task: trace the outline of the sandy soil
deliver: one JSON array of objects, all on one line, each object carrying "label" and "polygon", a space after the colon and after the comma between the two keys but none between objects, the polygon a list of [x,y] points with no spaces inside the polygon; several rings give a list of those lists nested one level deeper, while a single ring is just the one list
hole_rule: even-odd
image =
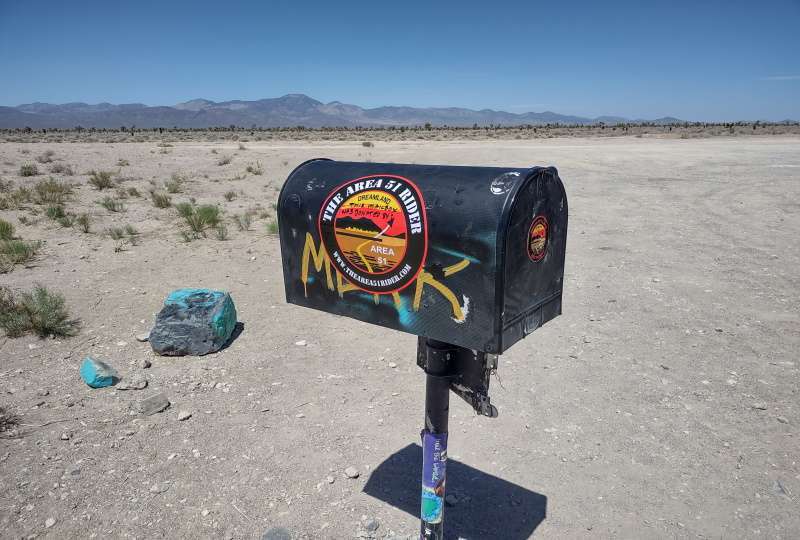
[{"label": "sandy soil", "polygon": [[[0,283],[19,291],[39,282],[64,294],[83,327],[73,339],[0,338],[0,405],[18,415],[20,428],[0,440],[0,537],[7,538],[258,538],[278,526],[297,538],[410,537],[417,531],[419,465],[418,444],[425,378],[414,362],[414,337],[284,304],[278,238],[266,233],[280,185],[292,167],[311,157],[426,163],[557,165],[566,186],[571,210],[563,314],[503,355],[491,395],[500,418],[477,417],[465,403],[452,398],[448,491],[458,499],[446,510],[448,537],[499,538],[800,538],[800,387],[800,137],[753,137],[694,140],[631,138],[376,143],[372,149],[355,142],[236,143],[0,144],[0,177],[27,186],[47,176],[18,178],[18,167],[50,148],[57,163],[72,164],[76,176],[53,175],[78,185],[66,210],[93,215],[92,235],[56,225],[36,207],[0,211],[22,238],[46,241],[37,263],[0,275]],[[168,291],[183,286],[211,287],[231,291],[245,329],[227,350],[201,358],[160,358],[134,336],[147,330]],[[189,177],[172,200],[220,204],[229,218],[259,204],[265,213],[245,232],[228,222],[229,239],[180,240],[181,221],[174,208],[156,209],[146,195],[152,181],[160,185],[176,172]],[[140,373],[150,381],[145,391],[91,390],[79,380],[78,365],[87,354],[112,363],[127,377]],[[125,199],[126,212],[110,213],[95,202],[105,196],[87,184],[88,169],[119,170],[123,188],[136,187],[143,196]],[[148,418],[135,413],[135,403],[159,390],[168,394],[172,408]],[[129,223],[139,229],[141,242],[121,248],[102,231]],[[244,174],[246,164],[263,163],[264,175]],[[361,473],[355,480],[343,475],[351,465]],[[222,155],[234,156],[230,165],[216,165]],[[143,357],[153,361],[149,370],[136,366]],[[193,417],[179,422],[183,409]]]}]

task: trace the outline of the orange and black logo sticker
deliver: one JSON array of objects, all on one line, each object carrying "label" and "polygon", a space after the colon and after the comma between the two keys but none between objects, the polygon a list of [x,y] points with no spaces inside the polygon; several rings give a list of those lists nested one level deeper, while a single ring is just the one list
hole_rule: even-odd
[{"label": "orange and black logo sticker", "polygon": [[530,227],[528,236],[527,249],[528,256],[532,261],[537,262],[542,260],[546,254],[548,238],[548,222],[546,217],[540,215],[535,217]]},{"label": "orange and black logo sticker", "polygon": [[371,293],[386,294],[401,290],[413,282],[424,265],[427,251],[427,224],[424,201],[418,188],[408,179],[393,175],[372,175],[351,180],[337,187],[328,197],[322,207],[318,220],[320,237],[330,259],[343,277],[357,287]]}]

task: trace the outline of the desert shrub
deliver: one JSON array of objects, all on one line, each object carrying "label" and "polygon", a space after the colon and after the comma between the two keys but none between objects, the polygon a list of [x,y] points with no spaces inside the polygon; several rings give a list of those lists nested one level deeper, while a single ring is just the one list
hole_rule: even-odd
[{"label": "desert shrub", "polygon": [[130,164],[128,160],[120,158],[117,163],[117,166],[122,167],[129,166]]},{"label": "desert shrub", "polygon": [[68,337],[77,333],[78,321],[71,318],[69,313],[65,306],[65,298],[61,295],[50,291],[41,285],[36,285],[32,292],[21,293],[18,300],[9,289],[4,287],[0,288],[0,326],[5,332],[8,337],[16,338],[31,332],[43,338],[50,336]]},{"label": "desert shrub", "polygon": [[12,181],[3,181],[1,177],[0,180],[0,193],[6,193],[12,191],[14,185]]},{"label": "desert shrub", "polygon": [[251,214],[246,213],[241,215],[234,215],[233,218],[234,221],[240,231],[245,231],[249,230],[252,222]]},{"label": "desert shrub", "polygon": [[60,205],[68,200],[72,193],[73,189],[71,185],[56,180],[51,177],[47,180],[43,180],[36,183],[34,187],[34,199],[37,204],[42,204]]},{"label": "desert shrub", "polygon": [[184,202],[176,204],[176,208],[180,216],[185,219],[194,214],[194,208],[192,204]]},{"label": "desert shrub", "polygon": [[173,146],[173,145],[165,141],[163,141],[159,143],[158,142],[157,146],[163,148],[168,148]]},{"label": "desert shrub", "polygon": [[224,196],[225,200],[229,202],[235,199],[237,195],[235,191],[229,191],[224,194]]},{"label": "desert shrub", "polygon": [[238,146],[239,150],[247,150],[247,148],[243,143],[239,143]]},{"label": "desert shrub", "polygon": [[262,164],[259,162],[254,163],[256,164],[248,164],[246,168],[246,172],[256,175],[262,175],[264,171]]},{"label": "desert shrub", "polygon": [[266,225],[267,233],[271,235],[274,235],[278,233],[278,225],[277,221],[273,220],[270,220]]},{"label": "desert shrub", "polygon": [[228,231],[227,227],[223,224],[219,224],[214,229],[218,240],[223,241],[227,240],[229,238]]},{"label": "desert shrub", "polygon": [[137,188],[132,186],[127,189],[127,194],[132,197],[140,197],[141,195]]},{"label": "desert shrub", "polygon": [[62,227],[67,228],[71,228],[75,221],[75,214],[68,213],[62,217],[57,219],[57,221]]},{"label": "desert shrub", "polygon": [[4,408],[0,406],[0,433],[10,431],[15,428],[19,421],[17,417],[13,414]]},{"label": "desert shrub", "polygon": [[107,230],[107,233],[110,238],[114,240],[120,240],[125,238],[125,230],[121,227],[112,227]]},{"label": "desert shrub", "polygon": [[75,223],[78,227],[83,233],[90,233],[91,221],[89,214],[83,213],[75,218]]},{"label": "desert shrub", "polygon": [[35,257],[41,244],[38,242],[31,242],[20,240],[15,240],[4,240],[0,241],[0,273],[6,273],[11,271],[15,265],[24,264],[32,261]]},{"label": "desert shrub", "polygon": [[37,156],[36,159],[37,162],[43,164],[51,163],[55,154],[54,150],[46,150],[45,152]]},{"label": "desert shrub", "polygon": [[210,228],[218,228],[221,224],[221,215],[220,210],[217,206],[211,205],[204,205],[197,207],[183,203],[178,208],[179,212],[184,219],[194,237],[201,235],[205,236],[206,230]]},{"label": "desert shrub", "polygon": [[114,187],[113,173],[109,171],[96,171],[92,170],[89,174],[89,183],[97,189],[100,190],[109,189]]},{"label": "desert shrub", "polygon": [[374,143],[370,141],[364,141],[363,143],[362,141],[362,146],[365,147],[369,148],[374,147]]},{"label": "desert shrub", "polygon": [[160,192],[152,191],[151,194],[151,198],[153,205],[157,208],[167,208],[171,206],[171,198],[168,194]]},{"label": "desert shrub", "polygon": [[99,200],[99,204],[111,212],[119,213],[125,210],[124,204],[122,202],[111,197],[106,197],[100,201]]},{"label": "desert shrub", "polygon": [[74,171],[69,164],[56,163],[50,167],[50,172],[54,174],[62,174],[68,176],[74,176]]},{"label": "desert shrub", "polygon": [[26,177],[35,176],[39,174],[38,168],[35,164],[31,163],[27,163],[20,166],[19,172],[19,176]]},{"label": "desert shrub", "polygon": [[224,156],[220,157],[216,164],[219,166],[223,166],[231,163],[234,157],[227,155]]},{"label": "desert shrub", "polygon": [[183,188],[183,184],[187,181],[187,177],[178,173],[173,173],[170,179],[165,183],[165,187],[168,192],[173,194],[181,192]]},{"label": "desert shrub", "polygon": [[63,207],[59,205],[52,205],[47,208],[45,213],[48,218],[52,220],[57,220],[61,218],[65,217],[65,212]]},{"label": "desert shrub", "polygon": [[12,240],[14,233],[14,228],[12,224],[0,218],[0,240]]}]

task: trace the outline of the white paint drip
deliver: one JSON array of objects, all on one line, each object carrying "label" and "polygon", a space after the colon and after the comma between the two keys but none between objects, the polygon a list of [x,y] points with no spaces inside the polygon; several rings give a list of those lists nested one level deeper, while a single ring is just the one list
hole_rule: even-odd
[{"label": "white paint drip", "polygon": [[461,319],[457,319],[454,317],[450,317],[455,322],[459,324],[463,324],[466,320],[469,313],[469,307],[470,299],[464,295],[462,295],[463,303],[462,310],[463,316]]}]

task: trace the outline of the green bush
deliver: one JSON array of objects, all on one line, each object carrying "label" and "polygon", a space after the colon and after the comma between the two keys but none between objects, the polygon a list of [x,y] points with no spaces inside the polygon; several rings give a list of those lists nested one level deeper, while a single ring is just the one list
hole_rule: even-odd
[{"label": "green bush", "polygon": [[78,226],[83,233],[89,233],[91,224],[90,216],[84,212],[76,218],[75,221]]},{"label": "green bush", "polygon": [[46,215],[49,219],[53,220],[57,220],[65,217],[65,212],[63,207],[59,205],[51,205],[46,210]]},{"label": "green bush", "polygon": [[19,300],[7,287],[0,288],[0,327],[4,330],[8,337],[19,337],[31,332],[43,338],[49,336],[68,337],[77,333],[78,321],[71,318],[62,295],[51,292],[41,285],[36,285],[32,292],[21,293]]},{"label": "green bush", "polygon": [[15,265],[28,263],[34,259],[40,247],[40,242],[29,242],[21,240],[15,240],[4,240],[0,241],[0,273],[10,272]]},{"label": "green bush", "polygon": [[12,224],[0,218],[0,240],[12,240],[14,233],[14,228]]},{"label": "green bush", "polygon": [[35,176],[39,174],[38,168],[35,164],[31,163],[27,163],[20,166],[19,172],[19,176],[26,177]]},{"label": "green bush", "polygon": [[123,203],[111,197],[106,197],[100,201],[99,200],[99,204],[111,212],[116,213],[125,211],[125,207]]}]

